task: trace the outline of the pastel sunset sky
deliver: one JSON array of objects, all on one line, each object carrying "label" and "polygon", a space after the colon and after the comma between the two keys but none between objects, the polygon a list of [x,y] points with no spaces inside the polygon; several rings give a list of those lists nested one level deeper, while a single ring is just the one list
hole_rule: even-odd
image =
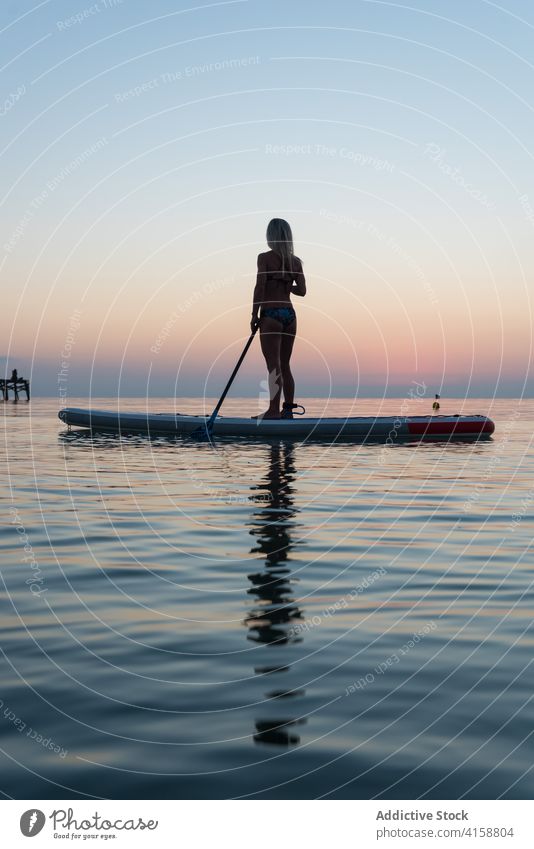
[{"label": "pastel sunset sky", "polygon": [[[0,315],[1,363],[31,376],[35,395],[58,394],[57,372],[67,370],[69,395],[217,395],[248,337],[257,253],[265,249],[265,227],[273,215],[289,219],[307,277],[308,296],[295,302],[300,330],[293,363],[301,395],[405,394],[415,379],[449,395],[532,395],[532,250],[534,231],[533,4],[526,2],[415,0],[409,4],[369,0],[321,3],[245,0],[217,3],[121,0],[7,1],[0,8],[1,311]],[[259,345],[255,342],[233,394],[255,394],[265,375]]]}]

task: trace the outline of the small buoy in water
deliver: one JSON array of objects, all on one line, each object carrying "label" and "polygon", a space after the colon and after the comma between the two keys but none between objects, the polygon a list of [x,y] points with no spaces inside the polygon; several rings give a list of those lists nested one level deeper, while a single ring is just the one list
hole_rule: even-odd
[{"label": "small buoy in water", "polygon": [[440,409],[440,406],[439,401],[440,395],[439,394],[435,394],[435,399],[436,399],[433,403],[432,407],[434,411],[436,411]]}]

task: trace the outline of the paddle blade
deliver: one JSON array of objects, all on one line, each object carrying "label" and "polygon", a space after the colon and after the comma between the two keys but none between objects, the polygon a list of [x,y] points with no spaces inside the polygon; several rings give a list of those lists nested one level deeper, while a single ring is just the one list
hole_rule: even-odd
[{"label": "paddle blade", "polygon": [[193,431],[189,434],[189,438],[196,441],[201,442],[212,442],[212,428],[209,422],[206,423]]}]

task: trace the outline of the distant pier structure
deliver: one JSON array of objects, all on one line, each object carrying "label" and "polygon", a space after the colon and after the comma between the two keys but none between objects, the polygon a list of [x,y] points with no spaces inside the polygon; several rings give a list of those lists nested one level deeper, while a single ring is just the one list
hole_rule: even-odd
[{"label": "distant pier structure", "polygon": [[14,395],[14,401],[19,401],[19,391],[25,392],[27,401],[30,401],[30,387],[29,380],[18,376],[18,371],[14,368],[10,377],[12,378],[0,379],[0,390],[2,394],[2,398],[5,402],[9,400],[9,391],[12,390]]}]

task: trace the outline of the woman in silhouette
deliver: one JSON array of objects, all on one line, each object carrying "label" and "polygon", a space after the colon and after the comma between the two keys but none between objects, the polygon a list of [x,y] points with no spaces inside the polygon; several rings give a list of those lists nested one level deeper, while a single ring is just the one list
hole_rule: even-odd
[{"label": "woman in silhouette", "polygon": [[[262,351],[267,365],[270,402],[268,410],[257,418],[268,419],[293,418],[293,411],[298,405],[294,404],[294,380],[289,366],[297,328],[296,315],[290,300],[290,294],[301,296],[306,295],[306,284],[301,260],[294,255],[292,231],[288,221],[274,217],[269,223],[266,236],[270,251],[258,254],[257,267],[257,278],[254,291],[251,326],[252,331],[259,325]],[[282,389],[284,397],[283,409],[280,414],[280,403]]]}]

